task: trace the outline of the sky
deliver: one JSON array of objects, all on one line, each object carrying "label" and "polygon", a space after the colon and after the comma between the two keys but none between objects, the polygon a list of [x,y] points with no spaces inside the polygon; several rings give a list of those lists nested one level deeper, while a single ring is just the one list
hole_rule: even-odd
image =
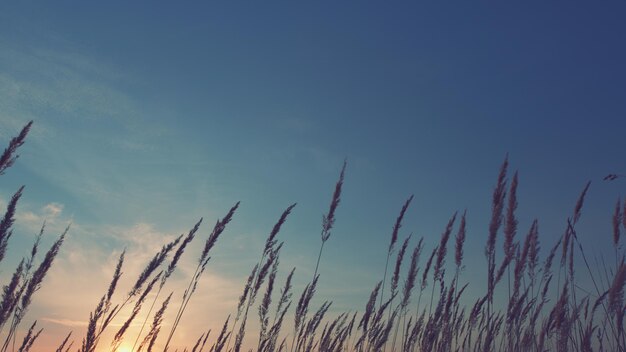
[{"label": "sky", "polygon": [[286,206],[298,203],[278,237],[284,242],[278,282],[295,266],[295,297],[312,277],[320,244],[321,219],[328,207],[344,158],[347,164],[344,189],[334,229],[324,249],[315,306],[332,299],[330,314],[364,309],[369,293],[383,275],[392,226],[405,199],[415,195],[400,232],[401,240],[413,232],[412,247],[423,235],[427,252],[433,248],[452,213],[467,210],[468,229],[464,275],[470,296],[484,293],[486,282],[484,248],[491,208],[491,195],[501,163],[508,154],[511,171],[519,170],[518,209],[520,235],[538,218],[543,254],[558,239],[587,180],[592,182],[579,228],[581,241],[593,256],[611,253],[611,218],[614,204],[626,189],[626,180],[601,181],[607,173],[626,173],[624,134],[626,130],[626,28],[624,3],[539,2],[522,4],[333,2],[206,3],[23,1],[0,4],[0,141],[4,146],[30,119],[35,122],[15,166],[0,178],[0,210],[20,185],[27,185],[18,209],[16,232],[0,271],[3,285],[21,257],[25,256],[45,218],[48,222],[42,245],[47,247],[70,222],[70,232],[23,325],[37,318],[44,329],[39,346],[56,346],[70,330],[79,345],[87,319],[109,283],[118,256],[125,247],[129,253],[120,290],[126,290],[158,248],[204,218],[201,235],[187,253],[169,287],[180,295],[212,225],[238,200],[242,204],[212,253],[211,262],[178,332],[175,343],[189,346],[207,328],[219,329],[235,306],[248,274],[260,256],[266,236]]}]

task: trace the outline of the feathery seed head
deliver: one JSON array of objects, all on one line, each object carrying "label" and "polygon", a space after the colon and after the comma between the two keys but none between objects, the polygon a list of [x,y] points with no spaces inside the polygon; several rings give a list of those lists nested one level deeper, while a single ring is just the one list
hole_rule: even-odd
[{"label": "feathery seed head", "polygon": [[274,226],[267,239],[264,250],[264,255],[269,255],[271,250],[274,246],[276,242],[275,238],[285,221],[287,217],[290,213],[297,203],[294,203],[287,208],[282,214],[279,220]]},{"label": "feathery seed head", "polygon": [[321,236],[323,242],[327,241],[331,235],[330,231],[334,225],[335,219],[335,212],[339,204],[342,190],[347,162],[345,159],[342,168],[338,182],[336,184],[335,188],[329,209],[328,213],[325,215],[323,215],[322,228],[322,232]]},{"label": "feathery seed head", "polygon": [[613,242],[615,247],[619,246],[620,232],[620,226],[622,221],[622,217],[620,199],[618,198],[616,205],[614,214],[612,219],[613,231]]},{"label": "feathery seed head", "polygon": [[199,260],[199,263],[204,266],[208,260],[207,260],[209,252],[215,244],[228,223],[232,220],[232,217],[239,206],[240,202],[238,201],[221,220],[217,220],[213,230],[207,239],[202,253]]},{"label": "feathery seed head", "polygon": [[394,246],[397,241],[398,235],[399,229],[400,231],[402,221],[407,209],[411,202],[414,196],[412,194],[406,201],[401,209],[399,216],[397,218],[392,231],[391,239],[390,244],[388,249],[388,253],[392,253]]},{"label": "feathery seed head", "polygon": [[447,253],[447,243],[449,239],[455,221],[456,219],[457,213],[456,211],[449,221],[443,233],[442,232],[440,243],[438,247],[437,259],[435,263],[434,272],[434,277],[436,281],[439,280],[439,281],[443,279],[443,267],[445,263],[445,257]]},{"label": "feathery seed head", "polygon": [[466,211],[464,211],[461,220],[460,226],[456,236],[455,257],[455,263],[458,269],[461,267],[463,256],[463,247],[466,235]]},{"label": "feathery seed head", "polygon": [[0,175],[3,175],[6,170],[13,165],[15,161],[20,155],[15,154],[18,148],[22,146],[29,131],[33,123],[32,119],[23,127],[18,136],[11,139],[8,147],[4,151],[0,157]]},{"label": "feathery seed head", "polygon": [[581,215],[581,211],[584,203],[584,198],[590,186],[591,182],[592,181],[588,181],[580,195],[576,203],[574,210],[573,220],[573,224],[577,223]]}]

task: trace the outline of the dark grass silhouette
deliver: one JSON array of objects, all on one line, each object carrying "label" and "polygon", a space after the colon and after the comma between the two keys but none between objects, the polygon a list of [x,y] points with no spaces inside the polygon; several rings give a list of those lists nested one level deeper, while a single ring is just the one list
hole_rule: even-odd
[{"label": "dark grass silhouette", "polygon": [[[509,185],[507,155],[499,171],[493,193],[491,219],[486,234],[485,254],[487,279],[483,293],[469,298],[464,292],[469,283],[463,281],[463,248],[467,231],[467,211],[453,214],[443,230],[439,243],[426,244],[422,237],[414,245],[412,234],[405,237],[398,252],[394,255],[403,218],[407,215],[413,195],[403,205],[393,227],[389,246],[381,249],[381,256],[387,255],[382,281],[375,283],[362,312],[331,313],[332,300],[324,301],[318,308],[312,307],[318,286],[324,285],[324,270],[319,270],[323,249],[330,237],[341,198],[347,163],[343,164],[327,213],[323,215],[320,247],[313,277],[301,292],[294,292],[292,281],[297,268],[290,269],[284,285],[277,282],[282,244],[277,238],[281,228],[294,208],[294,204],[285,209],[270,232],[257,263],[246,280],[235,313],[226,317],[220,332],[212,333],[210,329],[175,349],[195,352],[246,351],[469,351],[626,351],[626,334],[624,330],[626,267],[621,232],[626,229],[626,206],[618,198],[612,218],[612,233],[606,237],[614,247],[615,264],[592,267],[579,240],[576,227],[591,183],[585,185],[570,218],[566,219],[564,232],[541,262],[539,220],[534,220],[523,238],[519,238],[516,215],[518,176],[516,171]],[[206,239],[195,271],[182,295],[173,325],[164,327],[163,318],[178,292],[172,292],[164,299],[159,298],[162,287],[175,269],[186,248],[201,232],[202,219],[184,236],[164,245],[145,266],[135,283],[119,303],[114,301],[127,253],[122,252],[108,288],[89,315],[87,328],[76,351],[92,352],[102,348],[115,351],[124,340],[134,341],[134,351],[168,350],[202,275],[210,261],[210,252],[227,229],[239,205],[238,201],[215,225]],[[1,352],[38,350],[37,341],[43,330],[33,321],[22,337],[16,336],[26,312],[60,250],[69,226],[40,261],[37,256],[43,225],[29,256],[21,260],[3,287],[0,303],[0,333],[4,337]],[[0,265],[4,258],[13,230],[16,207],[25,191],[21,186],[11,198],[0,223]],[[0,176],[13,165],[32,125],[30,121],[10,143],[0,158]],[[144,307],[148,294],[157,291],[138,336],[130,336],[129,326]],[[590,294],[579,289],[577,275],[588,275],[594,284]],[[454,235],[454,274],[446,274],[446,258]],[[68,332],[55,351],[70,351],[74,345],[73,332]],[[243,346],[251,323],[258,327],[258,336],[247,340],[256,341],[255,345]],[[116,327],[112,341],[101,342],[103,333],[110,330]],[[388,287],[386,285],[389,259],[396,256]],[[574,260],[582,260],[586,272],[576,274]],[[422,295],[430,283],[431,294],[427,303],[422,307]],[[133,307],[131,316],[122,317],[119,313],[127,304]],[[505,294],[506,304],[494,303],[494,296]],[[423,250],[428,252],[426,264],[419,264]],[[622,175],[610,174],[604,180],[613,182]],[[562,256],[556,267],[553,262],[559,248]],[[499,236],[502,241],[502,253],[498,253]],[[292,323],[286,321],[291,311],[294,319]],[[151,322],[145,334],[144,328],[149,317]],[[419,293],[416,301],[413,296],[418,288]],[[160,308],[152,314],[156,302]]]}]

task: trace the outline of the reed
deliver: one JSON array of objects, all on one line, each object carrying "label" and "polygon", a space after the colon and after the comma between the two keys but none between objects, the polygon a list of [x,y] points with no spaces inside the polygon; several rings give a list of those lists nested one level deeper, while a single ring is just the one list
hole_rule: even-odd
[{"label": "reed", "polygon": [[[242,315],[243,309],[245,304],[244,322],[247,317],[248,311],[253,304],[257,293],[271,266],[274,273],[274,279],[276,274],[278,263],[278,256],[282,243],[277,246],[276,237],[296,204],[296,202],[285,209],[273,227],[267,238],[259,261],[252,270],[249,276],[243,292],[239,299],[236,316],[232,327],[230,336],[226,345],[226,350],[230,345],[230,339],[239,320]],[[241,333],[240,340],[243,338],[245,331],[240,328]],[[288,283],[291,279],[291,274],[288,280]],[[262,342],[260,340],[258,348]],[[268,260],[264,262],[267,256]],[[270,300],[271,296],[266,298]]]},{"label": "reed", "polygon": [[[462,213],[455,236],[454,263],[446,264],[449,242],[455,228],[458,213],[452,215],[423,266],[418,262],[426,244],[423,236],[413,248],[410,263],[403,266],[412,237],[408,235],[395,253],[400,230],[413,196],[405,201],[393,226],[389,244],[381,249],[381,256],[386,258],[383,278],[373,288],[362,312],[343,312],[335,310],[332,300],[315,301],[320,278],[319,267],[324,245],[331,235],[342,193],[346,166],[344,161],[327,213],[323,216],[320,247],[313,278],[293,302],[295,269],[290,269],[279,291],[280,255],[284,243],[276,238],[295,205],[291,205],[284,210],[268,235],[257,262],[245,281],[233,315],[227,315],[219,334],[212,334],[209,326],[177,349],[195,352],[283,351],[302,352],[358,352],[386,350],[390,341],[391,351],[456,351],[463,352],[486,351],[626,351],[626,335],[624,331],[626,268],[622,234],[626,227],[626,202],[618,198],[612,211],[611,233],[605,240],[614,247],[615,265],[601,257],[593,271],[579,237],[579,228],[584,202],[591,183],[586,183],[566,224],[566,229],[541,259],[540,252],[539,220],[533,219],[523,239],[517,240],[518,172],[514,173],[510,183],[507,179],[508,155],[500,167],[492,197],[491,214],[485,247],[487,286],[483,291],[473,282],[464,282],[464,244],[467,239],[467,209]],[[125,250],[121,252],[110,283],[91,313],[78,351],[95,352],[106,330],[117,327],[107,346],[112,351],[118,350],[152,293],[156,291],[133,347],[137,351],[154,351],[161,332],[166,326],[170,330],[162,350],[168,350],[177,329],[211,257],[211,252],[239,207],[237,202],[223,218],[219,219],[203,245],[197,264],[170,325],[164,325],[165,314],[177,292],[170,293],[153,316],[152,310],[162,290],[199,230],[202,218],[185,234],[163,245],[141,271],[119,303],[114,301],[126,261],[135,259]],[[0,352],[42,350],[37,344],[43,333],[35,321],[26,329],[18,329],[59,252],[70,228],[66,229],[39,260],[44,223],[27,255],[10,270],[0,296],[0,334],[6,330]],[[13,233],[17,207],[25,189],[21,186],[12,196],[0,221],[0,263],[2,263]],[[18,157],[17,150],[23,144],[32,125],[30,121],[10,143],[0,158],[0,175],[5,173]],[[422,294],[433,277],[429,309],[420,307]],[[54,350],[58,352],[71,350],[73,343],[70,331]],[[584,289],[576,261],[585,267],[593,287]],[[251,346],[246,346],[246,334],[258,327],[258,337]],[[390,276],[388,297],[385,290],[390,260],[394,254],[396,259]],[[508,289],[508,300],[500,306],[493,298]],[[414,312],[409,309],[417,285],[420,290]],[[506,271],[508,287],[497,287]],[[555,270],[552,263],[560,249],[560,264]],[[142,336],[143,329],[150,316],[151,323],[146,335]],[[502,246],[496,246],[500,231],[504,234]],[[293,315],[293,326],[285,327],[285,320]],[[251,308],[259,320],[247,318]],[[455,268],[455,275],[444,275],[448,268]],[[131,305],[125,317],[120,313],[126,305]],[[615,175],[604,179],[614,181],[622,176]],[[403,287],[398,287],[403,276]]]},{"label": "reed", "polygon": [[465,210],[461,218],[461,222],[455,239],[455,256],[456,272],[455,276],[457,279],[462,268],[463,254],[463,248],[466,236],[466,217],[467,211]]},{"label": "reed", "polygon": [[[488,238],[485,249],[485,255],[487,259],[487,331],[492,332],[490,325],[491,319],[491,313],[496,282],[495,261],[495,249],[497,234],[502,222],[504,203],[506,195],[506,177],[508,166],[508,154],[501,167],[497,180],[496,186],[493,193],[492,200],[492,214],[489,226]],[[492,348],[489,344],[486,348]]]},{"label": "reed", "polygon": [[[195,237],[195,235],[199,228],[201,224],[203,219],[201,218],[188,233],[182,241],[175,253],[172,259],[161,277],[161,281],[157,292],[154,298],[147,314],[143,322],[139,332],[131,349],[134,350],[142,333],[146,323],[159,296],[161,291],[166,283],[168,278],[172,275],[184,251],[187,246]],[[179,242],[181,237],[180,237],[173,243],[173,247]]]},{"label": "reed", "polygon": [[322,240],[316,264],[313,276],[313,280],[315,280],[317,276],[320,261],[324,245],[329,238],[331,234],[331,230],[334,225],[335,219],[335,213],[338,206],[340,202],[342,189],[344,181],[345,174],[345,170],[347,165],[347,161],[345,159],[340,173],[339,179],[336,184],[335,189],[331,201],[328,213],[322,216],[322,221],[321,240]]},{"label": "reed", "polygon": [[160,309],[156,313],[154,317],[149,331],[139,346],[137,351],[141,351],[145,345],[150,349],[154,344],[156,340],[161,329],[162,322],[163,320],[163,316],[168,306],[172,296],[173,292],[163,301]]},{"label": "reed", "polygon": [[[56,352],[62,352],[65,347],[67,344],[72,334],[71,330],[56,350]],[[71,348],[72,343],[71,341],[68,347],[67,347],[68,349]]]},{"label": "reed", "polygon": [[11,167],[18,158],[17,149],[24,144],[26,138],[34,122],[31,120],[24,126],[18,135],[10,140],[9,145],[5,149],[0,157],[0,175],[3,175],[7,169]]},{"label": "reed", "polygon": [[34,329],[37,323],[37,321],[35,321],[31,326],[28,331],[25,337],[24,338],[22,343],[18,350],[18,352],[25,352],[29,351],[32,346],[43,330],[44,329],[40,329],[35,333],[34,334]]},{"label": "reed", "polygon": [[398,238],[398,234],[400,229],[402,225],[401,224],[407,210],[413,198],[412,194],[406,201],[402,207],[400,213],[397,218],[392,230],[390,242],[388,249],[383,279],[379,305],[382,305],[382,302],[384,294],[384,290],[386,279],[389,259],[393,252],[396,243]]},{"label": "reed", "polygon": [[205,242],[203,250],[201,254],[196,268],[187,288],[183,294],[182,300],[171,329],[166,343],[164,349],[166,351],[190,300],[197,287],[198,282],[210,259],[209,253],[216,243],[218,239],[225,229],[227,224],[231,221],[233,216],[240,204],[238,201],[222,219],[218,219],[211,233]]}]

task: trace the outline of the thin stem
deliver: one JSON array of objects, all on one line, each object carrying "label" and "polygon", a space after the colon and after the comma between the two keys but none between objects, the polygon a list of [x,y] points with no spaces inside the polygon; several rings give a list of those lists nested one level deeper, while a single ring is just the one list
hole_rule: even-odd
[{"label": "thin stem", "polygon": [[[266,253],[265,248],[257,265],[259,269],[254,273],[255,277],[253,281],[252,282],[253,286],[249,289],[251,289],[256,286],[257,281],[258,283],[260,269],[262,264],[264,259],[265,259]],[[239,315],[238,313],[234,321],[232,329],[227,342],[226,349],[224,350],[228,351],[229,345],[237,323],[240,317],[240,313]],[[250,303],[249,296],[251,299],[251,292],[250,290],[248,294],[245,298],[245,299],[248,304],[246,308],[246,313],[245,315],[247,320],[247,315]]]},{"label": "thin stem", "polygon": [[198,275],[198,273],[202,263],[199,263],[195,271],[183,296],[183,300],[177,313],[176,318],[169,335],[165,346],[163,351],[167,351],[167,349],[170,343],[184,309],[191,293],[191,289],[194,281]]},{"label": "thin stem", "polygon": [[313,276],[313,280],[315,280],[315,278],[317,275],[319,265],[322,253],[322,251],[324,247],[325,241],[323,240],[321,245],[317,260],[315,271]]},{"label": "thin stem", "polygon": [[430,318],[432,311],[432,306],[434,295],[434,293],[436,281],[434,278],[433,282],[432,291],[430,300],[429,317]]},{"label": "thin stem", "polygon": [[158,298],[163,286],[161,285],[158,290],[156,295],[144,320],[139,333],[138,334],[134,343],[131,349],[131,352],[135,350],[136,345],[139,339],[140,338],[146,323]]},{"label": "thin stem", "polygon": [[388,251],[385,268],[384,275],[382,283],[380,299],[379,308],[382,306],[383,298],[384,294],[384,290],[387,272],[388,270],[388,266],[389,260],[391,253],[391,251]]}]

